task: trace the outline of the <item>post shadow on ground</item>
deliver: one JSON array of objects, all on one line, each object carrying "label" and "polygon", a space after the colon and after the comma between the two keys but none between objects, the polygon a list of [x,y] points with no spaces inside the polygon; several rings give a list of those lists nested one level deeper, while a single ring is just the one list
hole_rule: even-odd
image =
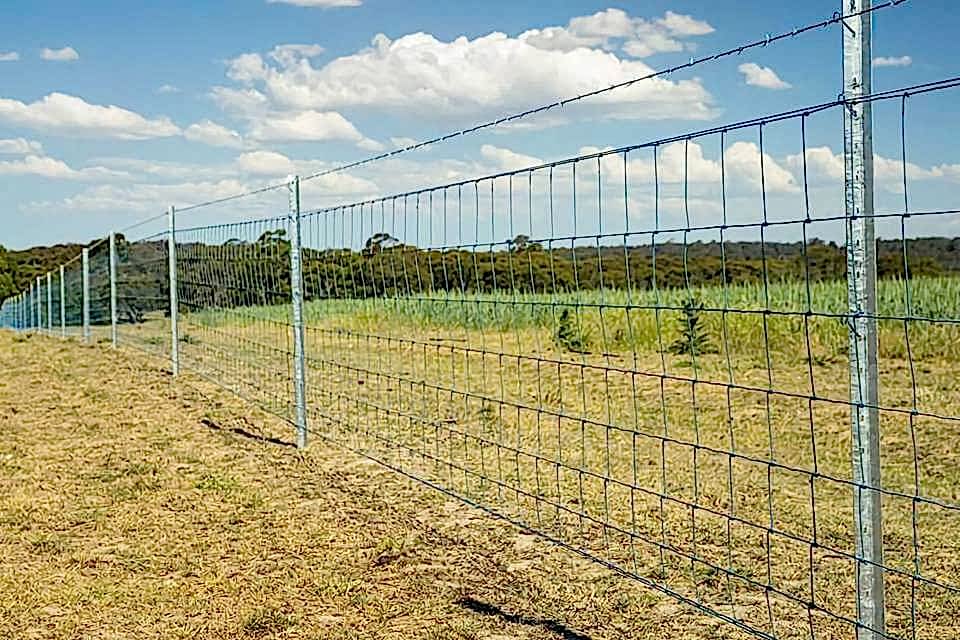
[{"label": "post shadow on ground", "polygon": [[[562,640],[593,640],[590,636],[579,632],[556,620],[545,618],[537,618],[507,611],[497,605],[479,600],[469,596],[458,599],[455,604],[477,614],[496,617],[506,622],[531,627],[539,627],[554,634]],[[202,418],[199,423],[204,427],[223,433],[228,433],[267,444],[272,444],[284,447],[297,448],[295,443],[276,438],[254,433],[239,427],[226,427],[208,418]]]},{"label": "post shadow on ground", "polygon": [[239,427],[232,428],[223,426],[208,418],[204,418],[199,421],[201,425],[215,431],[225,433],[229,433],[266,444],[271,444],[285,447],[296,448],[296,444],[288,441],[251,432]]},{"label": "post shadow on ground", "polygon": [[540,627],[555,634],[564,640],[592,640],[591,637],[576,631],[562,623],[555,620],[529,617],[524,615],[508,612],[496,605],[478,600],[471,597],[466,597],[456,600],[456,604],[468,610],[482,615],[495,616],[509,623]]}]

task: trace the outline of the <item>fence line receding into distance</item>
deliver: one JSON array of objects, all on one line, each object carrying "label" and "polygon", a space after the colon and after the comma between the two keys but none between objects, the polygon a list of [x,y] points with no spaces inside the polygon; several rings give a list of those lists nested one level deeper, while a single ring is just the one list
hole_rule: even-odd
[{"label": "fence line receding into distance", "polygon": [[[952,374],[960,348],[960,263],[938,272],[926,249],[941,240],[921,237],[960,220],[960,203],[915,197],[919,169],[909,161],[908,124],[915,105],[944,109],[960,90],[957,78],[873,94],[870,82],[870,22],[879,5],[851,0],[848,12],[818,26],[840,25],[844,42],[844,94],[835,100],[770,116],[371,200],[313,210],[301,205],[301,179],[167,213],[167,229],[135,240],[116,232],[2,305],[5,326],[140,348],[229,389],[290,422],[301,448],[312,438],[332,442],[533,532],[757,638],[938,638],[950,635],[960,610],[959,393]],[[270,215],[262,219],[188,227],[179,212],[256,197]],[[898,155],[875,170],[872,128],[875,108],[895,114]],[[844,148],[834,173],[824,170],[824,131]],[[509,117],[434,139],[430,144],[516,118]],[[882,180],[896,197],[875,200],[875,183]]]}]

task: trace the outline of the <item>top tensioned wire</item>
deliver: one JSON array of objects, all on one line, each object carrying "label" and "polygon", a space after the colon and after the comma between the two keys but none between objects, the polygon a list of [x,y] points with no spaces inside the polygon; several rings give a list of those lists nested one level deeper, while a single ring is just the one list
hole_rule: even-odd
[{"label": "top tensioned wire", "polygon": [[[557,109],[586,99],[631,86],[640,82],[668,75],[727,57],[738,55],[755,48],[765,47],[777,42],[813,31],[825,29],[835,24],[843,24],[847,29],[846,20],[859,17],[903,4],[909,0],[888,0],[863,10],[844,14],[835,11],[830,18],[774,35],[768,34],[760,39],[699,58],[691,58],[688,62],[659,70],[646,75],[506,116],[388,152],[314,173],[301,178],[302,182],[341,172],[387,159],[480,131],[519,121],[528,117]],[[267,185],[257,189],[178,208],[178,212],[185,212],[220,204],[287,187],[288,182]],[[159,218],[167,214],[161,214],[131,225],[130,229]]]},{"label": "top tensioned wire", "polygon": [[[710,136],[809,116],[845,105],[901,100],[911,97],[960,87],[960,75],[946,79],[877,92],[852,99],[839,98],[831,101],[764,116],[712,127],[697,131],[560,159],[549,162],[511,170],[498,172],[349,203],[302,211],[302,216],[313,216],[421,195],[427,193],[447,190],[503,178],[531,174],[539,171],[611,156],[621,156],[643,149],[657,148],[672,143],[688,141]],[[274,214],[265,218],[226,223],[219,223],[182,228],[177,232],[192,232],[278,219]],[[723,223],[690,228],[682,227],[658,230],[664,232],[691,230],[727,229],[742,226],[736,223]],[[821,221],[845,219],[844,214],[816,219]],[[606,234],[591,234],[589,237],[622,236],[622,232]],[[770,220],[766,225],[771,226],[785,223]],[[885,217],[881,212],[872,217]],[[923,212],[911,212],[916,216]]]}]

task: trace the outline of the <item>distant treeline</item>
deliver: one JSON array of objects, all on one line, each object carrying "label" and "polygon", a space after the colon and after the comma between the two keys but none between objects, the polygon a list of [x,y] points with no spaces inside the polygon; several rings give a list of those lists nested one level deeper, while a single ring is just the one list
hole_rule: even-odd
[{"label": "distant treeline", "polygon": [[[453,291],[468,293],[518,292],[542,293],[605,288],[638,289],[696,287],[796,280],[839,280],[847,277],[845,248],[829,242],[783,243],[738,242],[647,245],[643,246],[544,246],[519,235],[496,250],[428,250],[402,244],[384,233],[371,237],[362,250],[303,250],[304,289],[307,298],[362,298]],[[222,307],[277,304],[289,300],[289,244],[282,230],[266,233],[253,243],[234,241],[222,245],[182,244],[178,250],[180,298],[187,306]],[[881,278],[960,275],[960,238],[927,238],[907,240],[906,255],[901,241],[879,241],[878,271]],[[128,245],[124,251],[126,290],[134,298],[164,298],[164,274],[157,273],[166,247],[161,243]],[[138,279],[144,286],[139,292],[128,289]],[[151,267],[136,277],[138,262]]]},{"label": "distant treeline", "polygon": [[0,245],[0,299],[4,299],[26,289],[39,277],[44,277],[49,272],[57,273],[60,265],[78,256],[84,247],[93,245],[96,241],[86,244],[61,244],[50,246],[35,247],[23,250],[9,250]]},{"label": "distant treeline", "polygon": [[[846,250],[835,243],[812,240],[806,243],[717,242],[631,246],[542,245],[520,235],[492,250],[427,250],[404,244],[384,233],[370,237],[363,249],[303,250],[304,285],[307,298],[359,298],[451,291],[470,293],[514,292],[540,293],[607,288],[647,289],[727,285],[795,280],[838,280],[846,277]],[[178,245],[180,296],[185,305],[225,307],[280,303],[289,298],[289,243],[283,230],[266,232],[255,242],[230,241],[220,245],[186,243]],[[119,243],[121,315],[135,320],[142,312],[163,309],[167,297],[166,242],[128,243],[121,237]],[[900,240],[878,241],[878,271],[881,278],[960,275],[960,238],[909,238],[905,248]],[[5,297],[27,287],[32,280],[78,254],[83,245],[62,245],[19,251],[0,251],[0,296]]]}]

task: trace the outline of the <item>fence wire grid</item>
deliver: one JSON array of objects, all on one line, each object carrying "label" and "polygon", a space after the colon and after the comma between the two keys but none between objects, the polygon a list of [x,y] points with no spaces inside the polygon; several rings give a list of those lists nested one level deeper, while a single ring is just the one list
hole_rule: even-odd
[{"label": "fence wire grid", "polygon": [[[447,494],[538,534],[726,623],[725,629],[760,638],[932,639],[953,636],[960,607],[959,393],[952,373],[960,356],[960,278],[926,275],[930,257],[915,248],[932,224],[946,229],[960,222],[960,205],[952,193],[934,207],[915,208],[909,130],[915,104],[936,108],[957,95],[960,79],[852,97],[706,130],[348,205],[301,211],[300,180],[254,192],[269,218],[189,228],[172,229],[132,240],[118,234],[2,306],[5,325],[110,340],[164,356],[288,420],[300,433],[335,443]],[[848,202],[858,169],[846,154],[841,172],[813,179],[825,129],[851,146],[852,121],[875,108],[897,133],[896,194],[851,214]],[[864,276],[858,226],[876,227],[876,283]],[[826,179],[828,199],[811,197]],[[783,169],[787,149],[795,172]]]}]

